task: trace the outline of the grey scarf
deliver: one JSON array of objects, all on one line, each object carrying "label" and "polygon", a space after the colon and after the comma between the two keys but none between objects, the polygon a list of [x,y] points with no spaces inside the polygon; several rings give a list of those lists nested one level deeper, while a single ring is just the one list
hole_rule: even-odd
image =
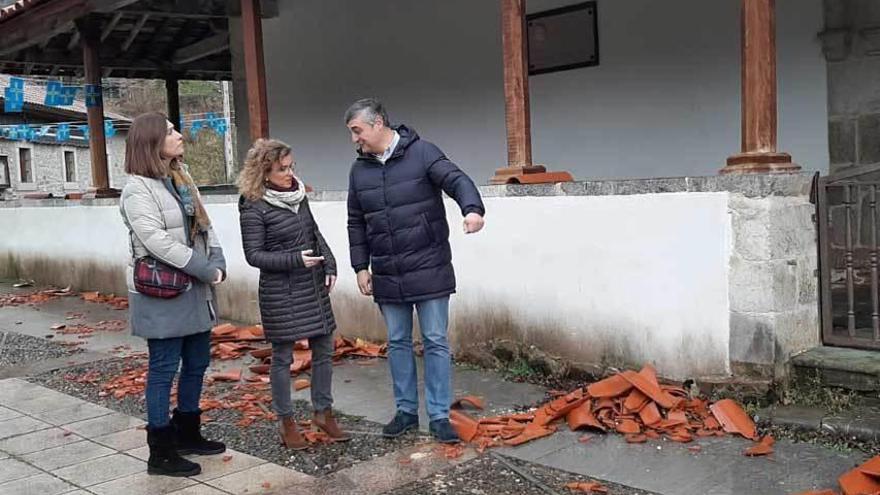
[{"label": "grey scarf", "polygon": [[269,204],[281,208],[287,209],[297,214],[301,202],[305,197],[305,186],[295,175],[294,178],[298,185],[297,189],[293,191],[277,191],[267,188],[264,192],[263,199]]}]

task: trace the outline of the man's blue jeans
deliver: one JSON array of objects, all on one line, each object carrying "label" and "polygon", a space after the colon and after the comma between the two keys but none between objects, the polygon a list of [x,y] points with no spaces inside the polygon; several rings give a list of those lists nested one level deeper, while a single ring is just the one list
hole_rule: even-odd
[{"label": "man's blue jeans", "polygon": [[146,403],[149,428],[159,428],[169,425],[169,405],[172,383],[180,365],[180,376],[178,382],[177,407],[180,412],[190,413],[199,411],[199,407],[204,375],[210,361],[210,331],[176,338],[160,339],[148,339],[149,365],[146,388]]},{"label": "man's blue jeans", "polygon": [[380,308],[386,323],[388,334],[388,351],[395,400],[397,409],[410,414],[418,414],[418,378],[412,339],[413,327],[413,306],[417,311],[424,347],[426,406],[430,420],[447,419],[452,398],[451,361],[447,336],[449,297],[444,297],[410,304],[380,304]]}]

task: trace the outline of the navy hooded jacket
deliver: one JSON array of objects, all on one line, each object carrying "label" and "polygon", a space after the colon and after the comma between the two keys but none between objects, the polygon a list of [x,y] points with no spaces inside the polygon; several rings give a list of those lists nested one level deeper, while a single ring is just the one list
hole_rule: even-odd
[{"label": "navy hooded jacket", "polygon": [[442,192],[446,193],[457,202],[463,215],[474,212],[484,216],[485,210],[478,190],[470,178],[446,157],[436,145],[420,139],[414,130],[402,125],[394,128],[400,135],[399,143],[384,165],[372,155],[360,154],[352,166],[349,179],[348,208],[348,227],[351,262],[355,272],[372,267],[373,295],[377,303],[410,303],[447,296],[455,292],[455,279],[448,236],[449,232]]}]

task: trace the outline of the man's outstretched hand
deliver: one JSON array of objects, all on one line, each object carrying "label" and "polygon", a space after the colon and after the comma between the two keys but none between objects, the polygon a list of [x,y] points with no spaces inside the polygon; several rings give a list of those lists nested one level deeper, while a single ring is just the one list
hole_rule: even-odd
[{"label": "man's outstretched hand", "polygon": [[484,220],[482,216],[477,213],[468,213],[465,217],[463,223],[464,234],[470,234],[479,232],[483,228],[484,224]]},{"label": "man's outstretched hand", "polygon": [[362,270],[357,273],[357,283],[360,291],[363,295],[367,296],[371,296],[373,292],[371,274],[368,270]]}]

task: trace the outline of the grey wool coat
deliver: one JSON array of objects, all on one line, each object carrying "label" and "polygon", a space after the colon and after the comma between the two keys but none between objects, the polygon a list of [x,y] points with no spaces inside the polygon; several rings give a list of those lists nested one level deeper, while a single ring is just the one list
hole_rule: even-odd
[{"label": "grey wool coat", "polygon": [[[336,275],[336,261],[328,245],[321,234],[314,219],[307,199],[303,199],[297,213],[271,205],[262,200],[251,202],[241,197],[239,204],[241,233],[245,257],[250,265],[260,269],[259,288],[259,303],[262,323],[266,338],[270,342],[293,342],[297,340],[329,334],[336,329],[329,293],[324,284],[326,275]],[[302,251],[312,249],[314,256],[324,256],[324,262],[312,268],[305,268],[301,256]]]},{"label": "grey wool coat", "polygon": [[[185,214],[179,197],[169,179],[154,179],[132,175],[121,193],[120,210],[129,232],[131,260],[125,274],[128,282],[130,324],[133,334],[148,339],[160,339],[180,337],[208,331],[217,323],[216,299],[212,283],[218,269],[226,273],[225,259],[218,239],[211,228],[206,235],[199,234],[191,246],[188,241],[190,232],[189,219]],[[189,274],[193,280],[190,289],[175,298],[163,299],[139,294],[134,286],[133,269],[135,260],[147,255]]]}]

